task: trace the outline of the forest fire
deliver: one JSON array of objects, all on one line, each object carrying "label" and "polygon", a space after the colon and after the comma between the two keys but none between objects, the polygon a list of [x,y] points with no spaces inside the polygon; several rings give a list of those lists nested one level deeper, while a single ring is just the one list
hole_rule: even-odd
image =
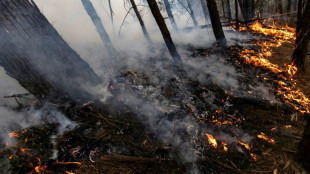
[{"label": "forest fire", "polygon": [[[258,51],[245,49],[238,55],[244,58],[244,63],[263,68],[268,70],[278,75],[279,79],[284,79],[282,80],[275,80],[275,82],[278,86],[277,93],[286,103],[290,105],[302,114],[306,113],[310,113],[310,102],[309,98],[305,96],[302,92],[296,89],[296,83],[292,76],[296,74],[297,68],[294,64],[288,65],[284,68],[282,68],[277,65],[270,62],[268,58],[272,56],[271,47],[279,47],[284,42],[288,42],[292,43],[296,39],[295,34],[295,29],[291,28],[286,25],[286,27],[278,29],[275,25],[267,28],[264,28],[262,24],[257,21],[252,25],[250,25],[250,31],[264,34],[265,35],[274,37],[272,41],[258,41],[252,44],[262,47],[261,51],[257,52]],[[285,73],[287,77],[283,76],[283,73]]]},{"label": "forest fire", "polygon": [[260,133],[262,134],[257,135],[257,137],[266,141],[272,144],[276,143],[275,142],[275,140],[271,138],[270,138],[267,136],[262,132]]}]

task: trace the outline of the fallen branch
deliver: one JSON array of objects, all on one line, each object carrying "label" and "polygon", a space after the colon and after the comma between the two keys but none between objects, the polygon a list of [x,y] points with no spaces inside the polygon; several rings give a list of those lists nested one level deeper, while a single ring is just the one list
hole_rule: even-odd
[{"label": "fallen branch", "polygon": [[149,158],[139,157],[129,156],[125,156],[117,154],[110,154],[112,155],[107,155],[101,156],[100,160],[101,159],[105,161],[111,161],[126,162],[143,163],[159,163],[160,161],[160,159]]}]

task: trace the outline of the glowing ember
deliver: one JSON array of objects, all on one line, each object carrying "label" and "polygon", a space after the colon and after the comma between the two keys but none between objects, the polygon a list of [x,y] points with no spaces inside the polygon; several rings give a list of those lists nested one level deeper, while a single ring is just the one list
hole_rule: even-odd
[{"label": "glowing ember", "polygon": [[82,163],[80,162],[56,162],[57,164],[68,165],[82,165]]},{"label": "glowing ember", "polygon": [[222,143],[222,144],[224,151],[228,151],[227,143],[223,142]]},{"label": "glowing ember", "polygon": [[237,140],[238,143],[243,146],[248,150],[252,149],[251,148],[250,145],[240,141],[241,140]]},{"label": "glowing ember", "polygon": [[207,138],[208,136],[208,141],[211,146],[215,148],[217,147],[217,143],[215,139],[214,140],[213,135],[209,134],[206,134]]},{"label": "glowing ember", "polygon": [[37,158],[38,162],[38,166],[35,167],[36,174],[37,173],[45,173],[46,171],[47,166],[46,165],[42,166],[40,158]]},{"label": "glowing ember", "polygon": [[63,171],[67,174],[75,174],[75,173],[67,171]]},{"label": "glowing ember", "polygon": [[22,148],[20,149],[24,154],[25,152],[26,151],[31,151],[31,149],[26,148]]},{"label": "glowing ember", "polygon": [[15,132],[12,132],[8,134],[10,138],[11,137],[19,137],[19,134]]},{"label": "glowing ember", "polygon": [[11,155],[10,154],[9,159],[12,159],[13,157],[13,155]]},{"label": "glowing ember", "polygon": [[250,154],[251,156],[254,161],[257,161],[257,156],[255,154],[251,153]]},{"label": "glowing ember", "polygon": [[271,138],[270,138],[267,136],[262,132],[260,133],[262,134],[257,135],[257,137],[266,141],[273,144],[274,142],[275,144],[275,140]]}]

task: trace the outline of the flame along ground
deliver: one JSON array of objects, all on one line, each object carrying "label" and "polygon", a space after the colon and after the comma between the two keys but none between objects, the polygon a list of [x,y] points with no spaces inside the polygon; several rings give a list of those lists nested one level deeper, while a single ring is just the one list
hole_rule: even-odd
[{"label": "flame along ground", "polygon": [[[274,83],[277,84],[277,89],[276,93],[284,102],[292,106],[297,111],[302,114],[310,113],[310,100],[300,91],[296,87],[296,80],[292,78],[297,72],[297,68],[293,63],[282,68],[276,64],[271,63],[268,59],[272,56],[272,47],[280,47],[284,43],[294,43],[296,39],[295,33],[295,29],[287,26],[279,28],[274,25],[270,26],[264,26],[260,22],[256,21],[255,23],[247,27],[240,27],[240,31],[249,31],[255,33],[259,33],[268,36],[272,37],[272,39],[267,41],[260,41],[252,42],[252,44],[261,47],[261,51],[254,50],[244,49],[239,55],[243,60],[245,64],[247,64],[269,70],[271,72],[277,75],[279,80],[275,80]],[[257,137],[271,144],[275,144],[275,140],[269,137],[262,132],[256,136]],[[210,134],[206,134],[209,144],[214,148],[219,148],[217,145],[217,140]],[[250,145],[239,140],[237,140],[238,144],[246,149],[250,151],[251,149]],[[258,158],[254,153],[250,153],[250,155],[255,162]],[[222,142],[224,151],[228,151],[227,144],[224,142]],[[264,80],[269,80],[267,77],[261,76],[256,76]],[[219,121],[214,120],[217,124],[215,125],[229,124],[231,123],[217,123]]]}]

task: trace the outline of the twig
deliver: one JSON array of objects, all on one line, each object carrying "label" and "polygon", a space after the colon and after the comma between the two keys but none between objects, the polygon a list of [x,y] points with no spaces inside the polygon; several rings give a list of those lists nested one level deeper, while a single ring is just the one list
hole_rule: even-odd
[{"label": "twig", "polygon": [[99,116],[107,122],[112,125],[116,127],[118,127],[116,125],[112,123],[104,117],[104,116],[99,113]]}]

